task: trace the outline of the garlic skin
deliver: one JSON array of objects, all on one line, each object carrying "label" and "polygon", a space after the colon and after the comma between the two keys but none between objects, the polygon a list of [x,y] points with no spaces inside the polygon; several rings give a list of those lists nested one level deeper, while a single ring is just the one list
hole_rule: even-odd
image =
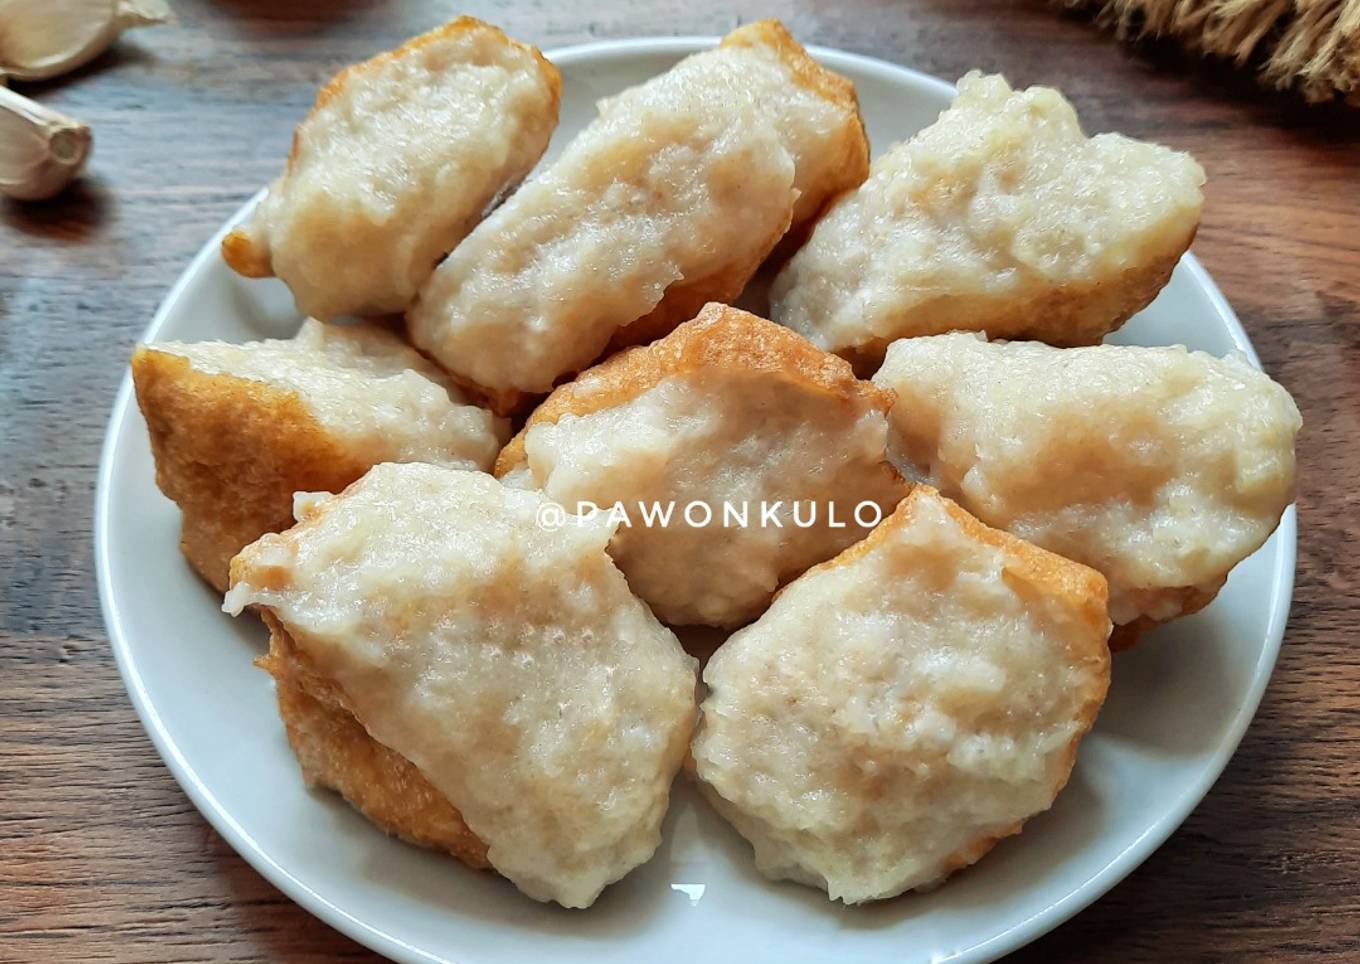
[{"label": "garlic skin", "polygon": [[0,74],[19,80],[32,81],[52,78],[76,69],[101,54],[127,28],[165,23],[172,19],[172,12],[164,0],[0,0]]},{"label": "garlic skin", "polygon": [[57,195],[82,169],[91,151],[92,137],[88,127],[80,122],[43,106],[0,85],[0,192],[16,200],[43,200]]}]

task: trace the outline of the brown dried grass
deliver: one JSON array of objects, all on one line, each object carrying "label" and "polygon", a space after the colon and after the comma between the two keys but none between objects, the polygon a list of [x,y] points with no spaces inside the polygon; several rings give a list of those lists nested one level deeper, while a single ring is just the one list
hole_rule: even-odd
[{"label": "brown dried grass", "polygon": [[1263,81],[1280,89],[1295,89],[1313,103],[1341,99],[1360,107],[1360,0],[1062,0],[1068,7],[1098,9],[1096,20],[1125,39],[1145,36],[1172,37],[1194,51],[1231,60],[1239,65],[1257,64]]}]

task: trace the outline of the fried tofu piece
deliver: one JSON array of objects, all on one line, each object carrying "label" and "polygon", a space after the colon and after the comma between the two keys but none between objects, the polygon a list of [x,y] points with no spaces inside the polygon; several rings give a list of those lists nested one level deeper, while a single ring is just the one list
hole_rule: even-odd
[{"label": "fried tofu piece", "polygon": [[760,619],[731,637],[710,660],[703,676],[708,688],[692,750],[694,771],[717,808],[753,845],[758,868],[769,877],[803,882],[851,905],[933,885],[982,857],[1001,838],[1019,832],[1026,819],[1048,808],[1068,779],[1081,738],[1091,727],[1110,684],[1105,582],[1098,573],[983,525],[926,485],[920,486],[866,539],[789,584]]},{"label": "fried tofu piece", "polygon": [[412,843],[446,852],[477,870],[489,868],[485,845],[469,830],[458,811],[439,793],[416,767],[399,754],[373,739],[353,714],[341,689],[313,669],[280,622],[268,612],[263,613],[271,638],[269,654],[256,662],[274,677],[279,712],[286,728],[287,736],[308,785],[333,789],[383,831]]},{"label": "fried tofu piece", "polygon": [[1154,298],[1195,235],[1201,211],[1204,172],[1189,155],[1115,134],[1084,136],[1072,106],[1055,90],[1041,86],[1013,92],[1001,76],[973,73],[960,80],[958,97],[936,122],[876,160],[865,183],[838,201],[817,226],[812,238],[784,268],[772,287],[771,318],[803,334],[820,347],[852,360],[865,375],[875,370],[891,340],[958,330],[984,331],[994,338],[1034,339],[1060,346],[1096,344]]},{"label": "fried tofu piece", "polygon": [[[603,520],[576,519],[556,529],[541,524],[542,496],[505,487],[488,474],[415,463],[378,465],[339,495],[298,495],[296,527],[262,537],[234,558],[224,609],[233,614],[256,606],[276,631],[268,668],[287,682],[302,666],[302,689],[312,698],[351,714],[359,729],[309,708],[294,709],[291,686],[280,690],[281,708],[306,774],[335,787],[385,830],[440,847],[473,864],[481,857],[530,897],[571,907],[589,907],[603,888],[650,858],[658,846],[671,783],[685,755],[696,712],[696,663],[633,593],[604,550],[614,528]],[[316,732],[334,725],[347,733]]]},{"label": "fried tofu piece", "polygon": [[235,271],[248,277],[278,276],[290,287],[301,313],[326,320],[345,315],[378,315],[403,312],[436,265],[481,219],[485,211],[527,175],[546,148],[558,120],[560,74],[535,48],[512,40],[498,29],[466,15],[340,73],[321,89],[314,107],[296,131],[286,169],[244,223],[223,239],[222,256]]},{"label": "fried tofu piece", "polygon": [[733,300],[790,226],[803,229],[835,195],[861,182],[867,169],[867,146],[852,84],[815,64],[777,22],[767,21],[734,30],[717,48],[690,56],[662,75],[601,102],[599,116],[569,144],[560,158],[530,181],[476,229],[433,274],[407,316],[411,339],[469,386],[477,386],[503,412],[594,362],[609,345],[638,343],[663,335],[707,302]]},{"label": "fried tofu piece", "polygon": [[724,305],[712,304],[661,341],[618,354],[552,393],[497,459],[496,474],[537,489],[571,510],[584,502],[607,509],[619,503],[628,515],[609,550],[636,593],[667,623],[734,626],[758,616],[780,584],[860,539],[905,495],[906,485],[886,460],[887,412],[893,396],[855,378],[848,365],[772,322]]},{"label": "fried tofu piece", "polygon": [[508,427],[488,411],[469,404],[443,373],[389,331],[367,324],[325,326],[310,319],[294,339],[261,341],[238,345],[216,342],[142,344],[133,354],[131,366],[137,400],[148,426],[158,486],[182,511],[182,549],[193,567],[219,591],[226,591],[230,558],[261,535],[291,527],[293,494],[298,491],[338,491],[383,461],[425,461],[460,467],[490,469]]},{"label": "fried tofu piece", "polygon": [[1037,343],[988,343],[982,335],[957,333],[895,342],[874,382],[895,392],[890,453],[905,473],[926,479],[981,520],[1102,572],[1110,584],[1110,614],[1116,626],[1113,646],[1125,645],[1154,625],[1200,609],[1214,598],[1232,568],[1265,543],[1294,494],[1295,438],[1302,421],[1289,392],[1236,356],[1222,359],[1180,347],[1099,346],[1061,350]]}]

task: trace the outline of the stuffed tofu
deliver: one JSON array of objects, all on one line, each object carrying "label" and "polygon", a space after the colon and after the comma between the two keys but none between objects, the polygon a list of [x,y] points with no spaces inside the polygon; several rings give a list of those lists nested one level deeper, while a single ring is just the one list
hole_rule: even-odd
[{"label": "stuffed tofu", "polygon": [[906,485],[886,460],[887,412],[893,396],[855,378],[848,365],[771,322],[728,306],[713,304],[662,340],[617,355],[554,392],[530,417],[524,429],[498,457],[496,474],[537,489],[564,506],[621,507],[630,524],[617,530],[609,550],[639,596],[667,623],[736,626],[760,614],[779,585],[863,537],[905,495]]},{"label": "stuffed tofu", "polygon": [[490,469],[506,432],[504,423],[486,410],[469,403],[443,373],[389,331],[371,324],[325,325],[309,319],[295,338],[239,344],[170,342],[138,346],[131,361],[137,400],[148,427],[159,487],[182,511],[182,550],[196,570],[219,591],[226,591],[229,561],[241,548],[264,534],[291,526],[293,494],[298,491],[339,491],[378,462],[424,461],[454,467]]},{"label": "stuffed tofu", "polygon": [[933,884],[982,857],[999,838],[1018,832],[1026,819],[1048,808],[1068,779],[1078,746],[1103,702],[1109,681],[1105,584],[1100,574],[981,524],[927,486],[919,486],[868,538],[789,584],[760,619],[725,642],[705,668],[707,695],[692,750],[695,772],[717,807],[754,846],[757,867],[769,877],[806,882],[849,904],[881,899]]},{"label": "stuffed tofu", "polygon": [[[490,865],[532,898],[573,907],[589,907],[603,888],[653,856],[672,781],[686,752],[695,716],[696,664],[633,593],[605,551],[612,527],[596,519],[548,530],[540,522],[541,495],[506,488],[487,474],[421,464],[385,464],[338,495],[298,496],[298,526],[250,545],[233,562],[225,609],[234,614],[251,605],[265,614],[275,640],[264,666],[280,680],[280,709],[308,781],[336,788],[387,832],[444,849],[475,866]],[[313,701],[298,705],[297,688]]]},{"label": "stuffed tofu", "polygon": [[297,129],[285,170],[245,222],[223,239],[222,254],[232,269],[249,277],[277,276],[289,286],[301,313],[324,320],[346,315],[371,316],[403,312],[440,260],[479,222],[486,209],[528,174],[545,149],[557,122],[560,82],[557,70],[534,49],[471,17],[462,17],[338,74],[321,91],[310,114]]},{"label": "stuffed tofu", "polygon": [[1287,391],[1244,361],[1173,347],[1098,346],[1063,350],[1035,343],[989,343],[979,334],[957,333],[895,342],[874,382],[898,395],[892,411],[891,453],[905,473],[927,480],[985,522],[1100,571],[1108,579],[1115,645],[1124,645],[1151,626],[1202,608],[1215,597],[1231,569],[1265,542],[1293,497],[1299,412]]},{"label": "stuffed tofu", "polygon": [[1072,106],[1055,90],[1041,86],[1014,92],[1002,77],[972,73],[960,80],[958,96],[937,122],[876,160],[865,183],[838,201],[818,224],[810,240],[785,267],[772,288],[771,317],[871,374],[891,340],[965,329],[987,332],[993,338],[1034,339],[1061,346],[1094,344],[1154,298],[1195,235],[1202,206],[1203,170],[1189,155],[1115,134],[1084,136]]},{"label": "stuffed tofu", "polygon": [[467,384],[481,390],[503,413],[594,362],[608,346],[651,340],[691,317],[706,301],[731,301],[791,226],[806,226],[832,197],[862,180],[867,166],[867,147],[851,83],[817,66],[776,22],[761,22],[734,31],[716,48],[691,56],[656,78],[601,102],[598,118],[576,137],[554,163],[532,179],[473,232],[434,273],[407,316],[412,341]]}]

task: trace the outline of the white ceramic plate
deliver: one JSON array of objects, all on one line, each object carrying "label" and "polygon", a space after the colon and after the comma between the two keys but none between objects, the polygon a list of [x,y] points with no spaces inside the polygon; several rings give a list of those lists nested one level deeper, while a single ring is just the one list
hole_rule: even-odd
[{"label": "white ceramic plate", "polygon": [[[1292,508],[1269,544],[1236,569],[1216,602],[1199,615],[1174,623],[1117,660],[1110,698],[1058,803],[978,864],[935,892],[849,909],[808,888],[765,882],[754,869],[749,848],[682,783],[678,785],[660,850],[651,862],[608,890],[590,911],[571,912],[527,900],[504,880],[385,837],[331,794],[305,790],[275,711],[270,680],[250,663],[266,643],[262,627],[249,617],[233,621],[218,611],[219,599],[191,573],[177,550],[178,513],[156,490],[146,431],[126,379],[114,407],[98,479],[96,531],[98,577],[109,634],[132,702],[167,765],[203,814],[247,861],[297,902],[344,933],[398,961],[684,962],[705,961],[984,961],[1000,956],[1061,923],[1129,873],[1179,825],[1221,772],[1254,712],[1278,652],[1292,591],[1296,526]],[[225,268],[217,254],[220,235],[205,246],[164,301],[144,339],[246,339],[290,334],[299,320],[281,283],[244,281]],[[713,40],[689,38],[598,43],[550,54],[563,73],[563,102],[554,152],[592,117],[595,100],[652,76]],[[1158,299],[1118,334],[1119,343],[1183,344],[1221,354],[1236,348],[1256,358],[1232,311],[1198,263],[1187,255]],[[814,50],[819,60],[855,80],[872,141],[881,149],[931,122],[952,96],[949,84],[893,65],[830,50]]]}]

